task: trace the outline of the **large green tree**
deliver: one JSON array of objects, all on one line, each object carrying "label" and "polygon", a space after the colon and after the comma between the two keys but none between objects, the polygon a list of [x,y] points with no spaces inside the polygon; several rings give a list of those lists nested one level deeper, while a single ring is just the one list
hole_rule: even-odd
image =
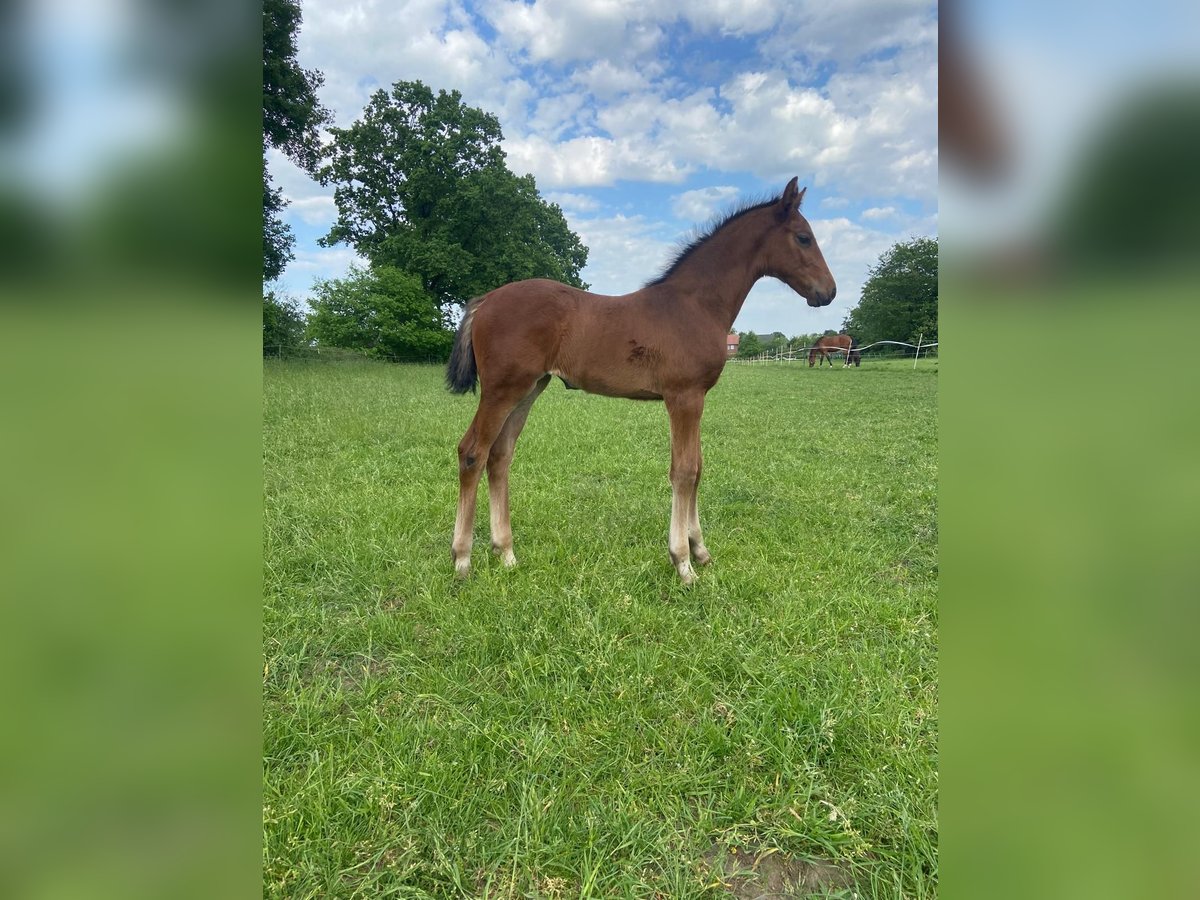
[{"label": "large green tree", "polygon": [[279,276],[293,256],[294,239],[290,229],[279,216],[286,203],[279,188],[274,187],[267,168],[266,153],[269,146],[280,150],[305,171],[315,175],[322,153],[319,136],[321,127],[332,120],[330,112],[321,105],[316,93],[324,79],[319,71],[302,69],[297,62],[297,37],[302,18],[299,0],[263,0],[263,281],[271,281]]},{"label": "large green tree", "polygon": [[341,242],[351,245],[374,266],[393,266],[418,275],[424,287],[444,305],[457,304],[510,281],[543,276],[585,288],[578,275],[588,259],[586,248],[568,226],[560,208],[541,199],[532,176],[518,177],[508,170],[500,144],[502,133],[497,117],[463,103],[460,92],[433,91],[421,82],[401,82],[373,94],[362,116],[347,129],[333,128],[328,162],[320,170],[321,183],[334,184],[338,218],[322,242],[326,246]]},{"label": "large green tree", "polygon": [[316,282],[314,297],[309,300],[313,310],[308,320],[308,335],[322,345],[354,349],[385,357],[444,359],[448,357],[453,340],[453,325],[442,307],[426,290],[417,276],[389,266],[366,268],[352,267],[347,277]]},{"label": "large green tree", "polygon": [[925,344],[937,340],[938,318],[938,242],[936,238],[920,237],[892,245],[870,270],[858,305],[849,312],[841,327],[862,345],[881,340],[897,340],[915,344],[922,333]]},{"label": "large green tree", "polygon": [[737,355],[740,358],[749,358],[757,355],[763,352],[763,346],[761,341],[755,333],[747,331],[739,333],[739,347]]},{"label": "large green tree", "polygon": [[299,350],[303,346],[306,329],[306,317],[294,299],[270,291],[263,294],[263,355],[284,356]]}]

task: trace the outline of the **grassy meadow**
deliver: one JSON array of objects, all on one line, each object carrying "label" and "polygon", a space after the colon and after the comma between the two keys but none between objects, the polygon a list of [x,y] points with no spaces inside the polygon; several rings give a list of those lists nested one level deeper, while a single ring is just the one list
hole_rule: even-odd
[{"label": "grassy meadow", "polygon": [[937,361],[867,361],[858,369],[809,370],[805,364],[730,365],[708,398],[702,429],[705,466],[700,492],[701,522],[714,560],[691,589],[682,588],[667,556],[669,434],[664,406],[567,392],[557,380],[538,401],[518,445],[510,480],[517,569],[505,570],[489,550],[486,489],[481,485],[472,577],[455,581],[449,551],[457,491],[456,446],[474,411],[476,397],[447,394],[440,369],[369,362],[265,361],[264,895],[274,897],[717,897],[788,896],[931,897],[937,890]]}]

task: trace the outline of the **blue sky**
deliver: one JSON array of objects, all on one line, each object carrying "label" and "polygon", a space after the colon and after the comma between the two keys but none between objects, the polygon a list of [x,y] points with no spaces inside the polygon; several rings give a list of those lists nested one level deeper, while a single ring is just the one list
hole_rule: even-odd
[{"label": "blue sky", "polygon": [[[299,62],[326,75],[321,97],[343,127],[357,118],[371,93],[398,80],[420,79],[434,89],[461,90],[465,101],[499,116],[510,169],[534,175],[543,196],[557,203],[591,252],[583,276],[598,293],[630,292],[657,275],[689,232],[745,197],[778,193],[794,174],[808,187],[804,208],[840,289],[834,304],[816,311],[780,283],[766,278],[753,288],[735,328],[796,334],[836,328],[858,300],[868,267],[895,241],[937,233],[936,5],[925,2],[849,0],[835,4],[790,0],[695,0],[684,9],[674,0],[485,0],[481,2],[304,0]],[[291,202],[284,215],[296,235],[296,256],[278,285],[293,297],[306,298],[315,279],[343,275],[356,257],[348,247],[320,248],[317,243],[335,217],[331,188],[321,188],[278,154],[270,156],[271,172]]]}]

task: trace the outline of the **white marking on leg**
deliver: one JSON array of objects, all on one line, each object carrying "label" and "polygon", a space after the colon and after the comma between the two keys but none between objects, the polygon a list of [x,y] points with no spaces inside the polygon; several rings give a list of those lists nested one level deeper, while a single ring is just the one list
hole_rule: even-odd
[{"label": "white marking on leg", "polygon": [[470,569],[470,559],[473,541],[473,529],[474,507],[473,497],[463,492],[460,485],[460,495],[452,544],[452,553],[457,577],[466,577]]},{"label": "white marking on leg", "polygon": [[507,471],[496,476],[489,473],[489,512],[493,551],[498,554],[506,568],[517,565],[513,547],[513,537],[507,511]]},{"label": "white marking on leg", "polygon": [[671,556],[680,577],[686,586],[695,580],[695,574],[691,566],[688,536],[688,516],[687,503],[683,491],[673,485],[672,492],[672,510],[669,534],[669,547]]}]

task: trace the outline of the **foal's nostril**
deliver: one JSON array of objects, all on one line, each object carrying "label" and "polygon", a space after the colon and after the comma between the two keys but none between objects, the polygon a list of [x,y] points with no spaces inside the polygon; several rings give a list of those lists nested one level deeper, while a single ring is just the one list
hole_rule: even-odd
[{"label": "foal's nostril", "polygon": [[833,285],[828,293],[828,300],[831,302],[836,296],[837,290],[835,285]]}]

